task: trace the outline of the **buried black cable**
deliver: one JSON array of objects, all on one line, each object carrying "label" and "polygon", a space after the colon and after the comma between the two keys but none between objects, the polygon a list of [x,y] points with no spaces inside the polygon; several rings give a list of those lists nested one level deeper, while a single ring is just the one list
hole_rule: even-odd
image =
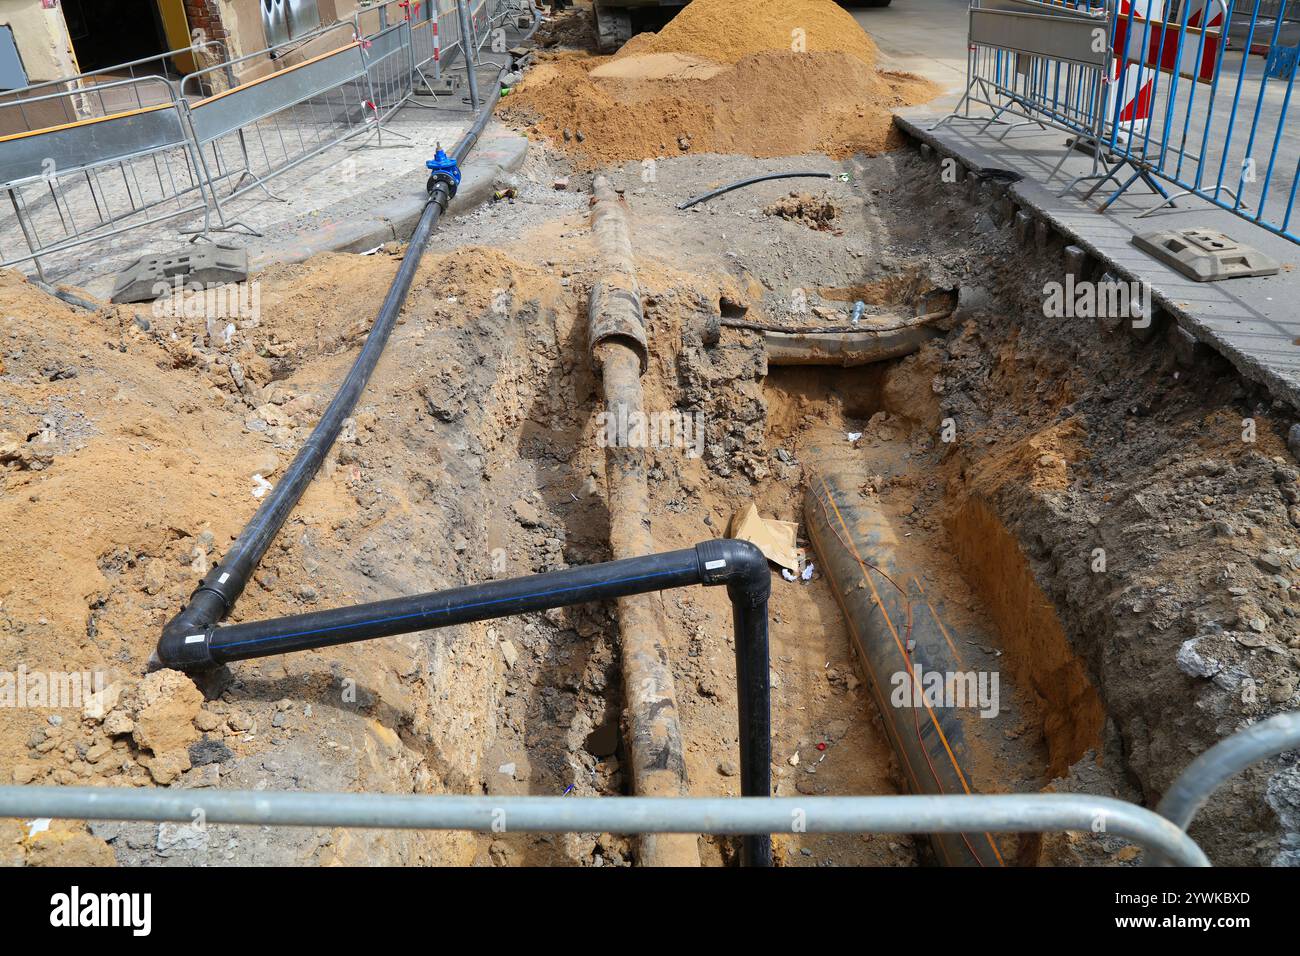
[{"label": "buried black cable", "polygon": [[[280,481],[276,484],[220,561],[203,579],[185,607],[166,624],[149,666],[185,666],[196,650],[185,643],[187,637],[223,619],[236,603],[269,546],[315,476],[367,384],[385,348],[432,233],[455,193],[460,180],[458,164],[464,161],[484,129],[499,96],[499,88],[451,150],[450,159],[439,149],[428,184],[428,199],[409,241],[403,260],[383,302],[362,349],[335,396]],[[523,39],[532,35],[540,21],[534,10],[534,24]]]},{"label": "buried black cable", "polygon": [[[163,664],[198,672],[230,662],[355,642],[590,602],[695,585],[725,585],[733,608],[741,787],[742,796],[770,796],[770,700],[768,606],[771,582],[766,559],[752,543],[732,539],[716,539],[691,548],[455,588],[367,604],[218,627],[210,624],[163,640],[158,647]],[[742,839],[742,864],[752,866],[771,865],[771,846],[768,834],[751,834]]]},{"label": "buried black cable", "polygon": [[684,210],[734,190],[765,181],[789,178],[835,178],[831,173],[808,171],[798,171],[767,174],[740,180],[726,185],[706,193],[698,195],[678,204],[677,209]]}]

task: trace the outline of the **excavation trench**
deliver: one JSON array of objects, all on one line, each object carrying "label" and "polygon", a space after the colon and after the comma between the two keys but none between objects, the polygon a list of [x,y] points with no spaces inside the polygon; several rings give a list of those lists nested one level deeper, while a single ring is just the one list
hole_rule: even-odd
[{"label": "excavation trench", "polygon": [[[771,790],[778,796],[900,793],[925,787],[898,735],[929,713],[890,702],[907,667],[974,674],[975,705],[941,696],[934,715],[972,792],[1083,791],[1154,805],[1184,765],[1237,722],[1282,705],[1295,664],[1282,633],[1292,600],[1260,562],[1288,567],[1300,549],[1286,506],[1295,468],[1254,392],[1220,370],[1175,369],[1166,351],[1042,316],[1040,289],[1061,267],[984,223],[990,204],[941,187],[920,157],[904,152],[820,167],[853,175],[826,183],[843,219],[840,237],[761,212],[787,190],[778,182],[724,195],[683,213],[676,202],[721,183],[811,162],[721,156],[664,160],[658,182],[642,182],[638,165],[609,171],[627,206],[647,338],[640,402],[653,421],[641,457],[645,496],[623,542],[647,529],[656,552],[676,552],[726,535],[737,511],[794,523],[811,574],[791,580],[770,567]],[[325,257],[262,275],[265,316],[224,345],[185,320],[87,317],[19,282],[0,284],[6,306],[50,319],[14,340],[10,367],[79,365],[75,380],[42,378],[39,400],[9,373],[0,377],[6,432],[52,438],[8,445],[0,529],[37,529],[26,559],[5,558],[0,579],[27,583],[4,594],[0,638],[48,665],[103,667],[122,688],[111,714],[49,731],[0,713],[0,743],[25,782],[100,782],[441,793],[622,795],[636,791],[621,630],[633,621],[615,601],[596,601],[259,660],[237,660],[208,680],[175,735],[150,734],[146,704],[166,677],[138,678],[155,637],[255,510],[251,475],[277,480],[347,369],[357,342],[325,355],[310,342],[355,320],[350,304],[381,296],[399,266],[388,254]],[[519,190],[529,201],[443,224],[357,409],[231,614],[230,626],[599,565],[616,554],[605,381],[590,358],[589,294],[602,275],[584,193],[551,189],[554,171],[540,158]],[[216,827],[203,845],[158,847],[158,832],[135,823],[117,833],[78,835],[118,862],[364,862],[620,865],[642,862],[643,846],[624,835],[263,833]],[[685,790],[694,795],[739,796],[742,786],[732,605],[723,589],[691,587],[656,594],[654,611],[675,696]],[[895,662],[870,667],[870,610],[851,599],[875,578],[869,554],[837,570],[807,512],[819,476],[837,476],[836,502],[877,522],[890,560],[951,638],[948,662],[895,647]],[[961,288],[958,304],[910,353],[854,367],[772,363],[762,328],[843,325],[860,299],[869,322],[922,314],[927,291]],[[1285,849],[1272,767],[1212,799],[1193,832],[1217,862],[1266,862]],[[785,833],[771,841],[778,865],[962,863],[924,837]],[[990,864],[1135,862],[1122,840],[1102,834],[994,838]],[[739,863],[742,841],[701,835],[692,848],[705,866]],[[1239,422],[1250,411],[1261,425],[1258,444],[1242,447]],[[213,454],[191,455],[187,436],[203,432]],[[75,506],[95,500],[97,522]],[[796,289],[813,307],[791,307]]]}]

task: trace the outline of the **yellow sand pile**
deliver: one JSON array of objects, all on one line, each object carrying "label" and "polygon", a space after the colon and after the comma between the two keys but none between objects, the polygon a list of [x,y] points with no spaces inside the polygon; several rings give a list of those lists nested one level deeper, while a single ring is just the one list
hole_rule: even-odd
[{"label": "yellow sand pile", "polygon": [[848,13],[832,0],[693,0],[657,34],[643,34],[636,37],[615,54],[615,58],[652,53],[675,53],[692,55],[722,63],[735,63],[747,55],[770,51],[799,52],[843,52],[853,55],[868,65],[875,65],[877,46]]},{"label": "yellow sand pile", "polygon": [[729,152],[764,157],[820,152],[836,157],[891,148],[901,141],[891,122],[893,109],[930,99],[937,89],[918,77],[876,70],[876,44],[833,0],[693,0],[660,33],[637,36],[611,58],[569,54],[547,57],[532,70],[501,107],[502,118],[525,127],[531,137],[547,139],[568,153],[583,168],[690,152]]}]

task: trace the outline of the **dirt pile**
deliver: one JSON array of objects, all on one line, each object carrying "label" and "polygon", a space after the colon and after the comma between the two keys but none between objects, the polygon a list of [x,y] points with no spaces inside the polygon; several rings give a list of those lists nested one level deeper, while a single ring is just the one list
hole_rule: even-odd
[{"label": "dirt pile", "polygon": [[763,157],[823,152],[838,158],[860,152],[874,154],[899,144],[890,115],[898,107],[926,101],[938,90],[918,77],[875,70],[877,47],[850,15],[830,0],[758,0],[694,0],[657,34],[638,34],[610,59],[570,53],[543,59],[515,89],[500,111],[502,118],[525,127],[530,137],[548,139],[569,153],[580,168],[589,169],[609,164],[693,152],[731,152]]},{"label": "dirt pile", "polygon": [[[528,74],[500,111],[503,119],[525,127],[529,137],[547,139],[567,152],[579,167],[588,169],[610,164],[692,152],[726,152],[765,157],[821,152],[839,158],[861,152],[874,154],[901,143],[892,124],[892,110],[929,99],[936,91],[928,81],[908,75],[876,71],[859,57],[847,52],[751,52],[720,72],[694,54],[676,53],[676,70],[664,50],[616,61],[568,54],[544,61]],[[816,103],[816,110],[796,111],[776,108],[781,103]]]},{"label": "dirt pile", "polygon": [[674,53],[691,54],[722,63],[733,64],[752,54],[772,51],[801,52],[842,52],[850,54],[869,66],[874,65],[877,54],[876,44],[858,25],[852,16],[831,0],[693,0],[657,34],[640,34],[615,54],[615,59],[652,53]]},{"label": "dirt pile", "polygon": [[596,47],[596,34],[592,10],[588,8],[574,8],[557,14],[541,24],[534,38],[534,45],[539,49],[568,48],[590,50]]},{"label": "dirt pile", "polygon": [[841,211],[827,196],[818,197],[805,193],[791,192],[789,195],[763,208],[764,215],[778,217],[805,225],[809,228],[821,231],[838,232],[835,223]]}]

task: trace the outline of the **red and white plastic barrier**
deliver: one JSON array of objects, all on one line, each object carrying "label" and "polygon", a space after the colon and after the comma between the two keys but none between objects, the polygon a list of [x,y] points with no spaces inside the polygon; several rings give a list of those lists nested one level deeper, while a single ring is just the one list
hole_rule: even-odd
[{"label": "red and white plastic barrier", "polygon": [[[1120,99],[1117,123],[1121,134],[1136,135],[1143,133],[1150,119],[1157,72],[1177,73],[1200,82],[1212,81],[1222,42],[1227,10],[1223,0],[1188,0],[1185,29],[1181,9],[1170,22],[1165,20],[1166,0],[1119,0],[1113,42],[1115,58],[1112,65],[1106,112],[1108,122],[1116,117],[1116,97]],[[1144,35],[1146,40],[1145,56],[1142,49]],[[1181,54],[1179,47],[1180,34],[1182,39]]]}]

